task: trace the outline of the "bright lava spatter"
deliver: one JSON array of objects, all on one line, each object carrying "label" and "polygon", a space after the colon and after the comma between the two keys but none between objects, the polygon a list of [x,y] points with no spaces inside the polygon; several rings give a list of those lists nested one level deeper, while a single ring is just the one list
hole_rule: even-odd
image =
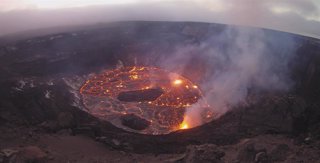
[{"label": "bright lava spatter", "polygon": [[[209,107],[202,99],[202,94],[199,88],[188,79],[176,73],[172,73],[156,67],[141,67],[135,66],[105,71],[90,78],[85,83],[80,89],[85,107],[89,113],[103,120],[107,120],[116,126],[132,132],[135,132],[147,134],[166,134],[176,130],[188,128],[188,124],[184,124],[184,116],[186,108],[197,102],[202,107]],[[123,101],[119,100],[119,93],[134,91],[155,90],[153,89],[161,90],[161,95],[152,100]],[[142,130],[136,130],[124,125],[121,120],[121,117],[129,114],[133,114],[148,122],[149,126]]]}]

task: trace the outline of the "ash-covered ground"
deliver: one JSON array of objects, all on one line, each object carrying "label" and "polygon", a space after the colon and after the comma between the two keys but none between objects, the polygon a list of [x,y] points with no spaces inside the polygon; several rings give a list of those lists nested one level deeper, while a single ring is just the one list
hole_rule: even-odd
[{"label": "ash-covered ground", "polygon": [[[146,135],[129,132],[115,127],[108,122],[102,121],[87,113],[83,104],[79,90],[83,84],[92,74],[119,66],[131,66],[138,65],[163,67],[167,62],[158,62],[164,58],[169,58],[176,51],[176,47],[200,46],[209,39],[216,38],[230,26],[217,24],[180,22],[120,22],[79,28],[54,34],[32,37],[32,33],[23,39],[16,36],[2,38],[0,48],[0,162],[137,162],[231,162],[238,163],[259,162],[263,163],[280,162],[292,163],[297,162],[319,162],[320,156],[320,41],[316,39],[270,30],[261,30],[268,38],[265,44],[266,48],[275,55],[293,53],[281,45],[289,38],[295,42],[295,50],[286,65],[288,69],[288,89],[273,91],[258,88],[254,85],[247,88],[245,99],[235,105],[230,106],[229,110],[213,121],[191,129],[181,130],[165,135]],[[201,86],[202,80],[209,73],[206,68],[216,68],[209,64],[204,67],[201,61],[206,57],[193,57],[181,73]],[[212,42],[222,49],[228,49],[230,45],[217,39]],[[197,50],[197,55],[201,56],[201,50]],[[282,62],[281,58],[277,61]]]}]

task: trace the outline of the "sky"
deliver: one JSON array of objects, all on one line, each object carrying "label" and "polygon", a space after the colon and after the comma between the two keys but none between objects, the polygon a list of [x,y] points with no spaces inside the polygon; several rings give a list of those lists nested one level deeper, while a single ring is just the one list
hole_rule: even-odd
[{"label": "sky", "polygon": [[23,31],[60,26],[78,25],[82,25],[106,22],[132,20],[176,21],[190,21],[218,23],[259,27],[295,33],[313,37],[320,38],[320,0],[0,0],[0,36]]}]

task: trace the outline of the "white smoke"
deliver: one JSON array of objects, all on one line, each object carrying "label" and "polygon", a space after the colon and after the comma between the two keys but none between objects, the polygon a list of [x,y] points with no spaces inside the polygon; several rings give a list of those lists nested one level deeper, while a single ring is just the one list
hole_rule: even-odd
[{"label": "white smoke", "polygon": [[[293,38],[287,37],[267,36],[264,30],[248,28],[241,28],[227,27],[227,29],[220,34],[212,36],[207,40],[203,41],[198,45],[187,45],[183,47],[178,47],[176,53],[162,62],[162,66],[173,71],[179,71],[183,74],[183,69],[188,69],[188,66],[199,64],[207,67],[200,85],[204,93],[206,99],[212,108],[212,112],[218,117],[224,114],[228,111],[246,100],[249,90],[254,87],[256,90],[279,91],[288,91],[293,84],[289,77],[288,63],[293,55],[295,47]],[[201,114],[203,110],[196,104],[187,109],[186,116],[190,121],[190,128],[202,124]],[[202,60],[195,60],[194,57],[203,58]],[[188,71],[184,74],[188,75]]]}]

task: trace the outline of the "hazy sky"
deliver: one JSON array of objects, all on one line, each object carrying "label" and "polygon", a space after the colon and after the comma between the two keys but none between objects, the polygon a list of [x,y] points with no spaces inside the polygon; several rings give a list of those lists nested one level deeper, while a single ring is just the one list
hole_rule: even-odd
[{"label": "hazy sky", "polygon": [[320,38],[320,0],[0,0],[0,36],[21,31],[58,26],[71,25],[90,24],[100,22],[131,20],[156,20],[179,21],[192,21],[211,22],[252,26],[261,27],[297,33],[314,37]]}]

